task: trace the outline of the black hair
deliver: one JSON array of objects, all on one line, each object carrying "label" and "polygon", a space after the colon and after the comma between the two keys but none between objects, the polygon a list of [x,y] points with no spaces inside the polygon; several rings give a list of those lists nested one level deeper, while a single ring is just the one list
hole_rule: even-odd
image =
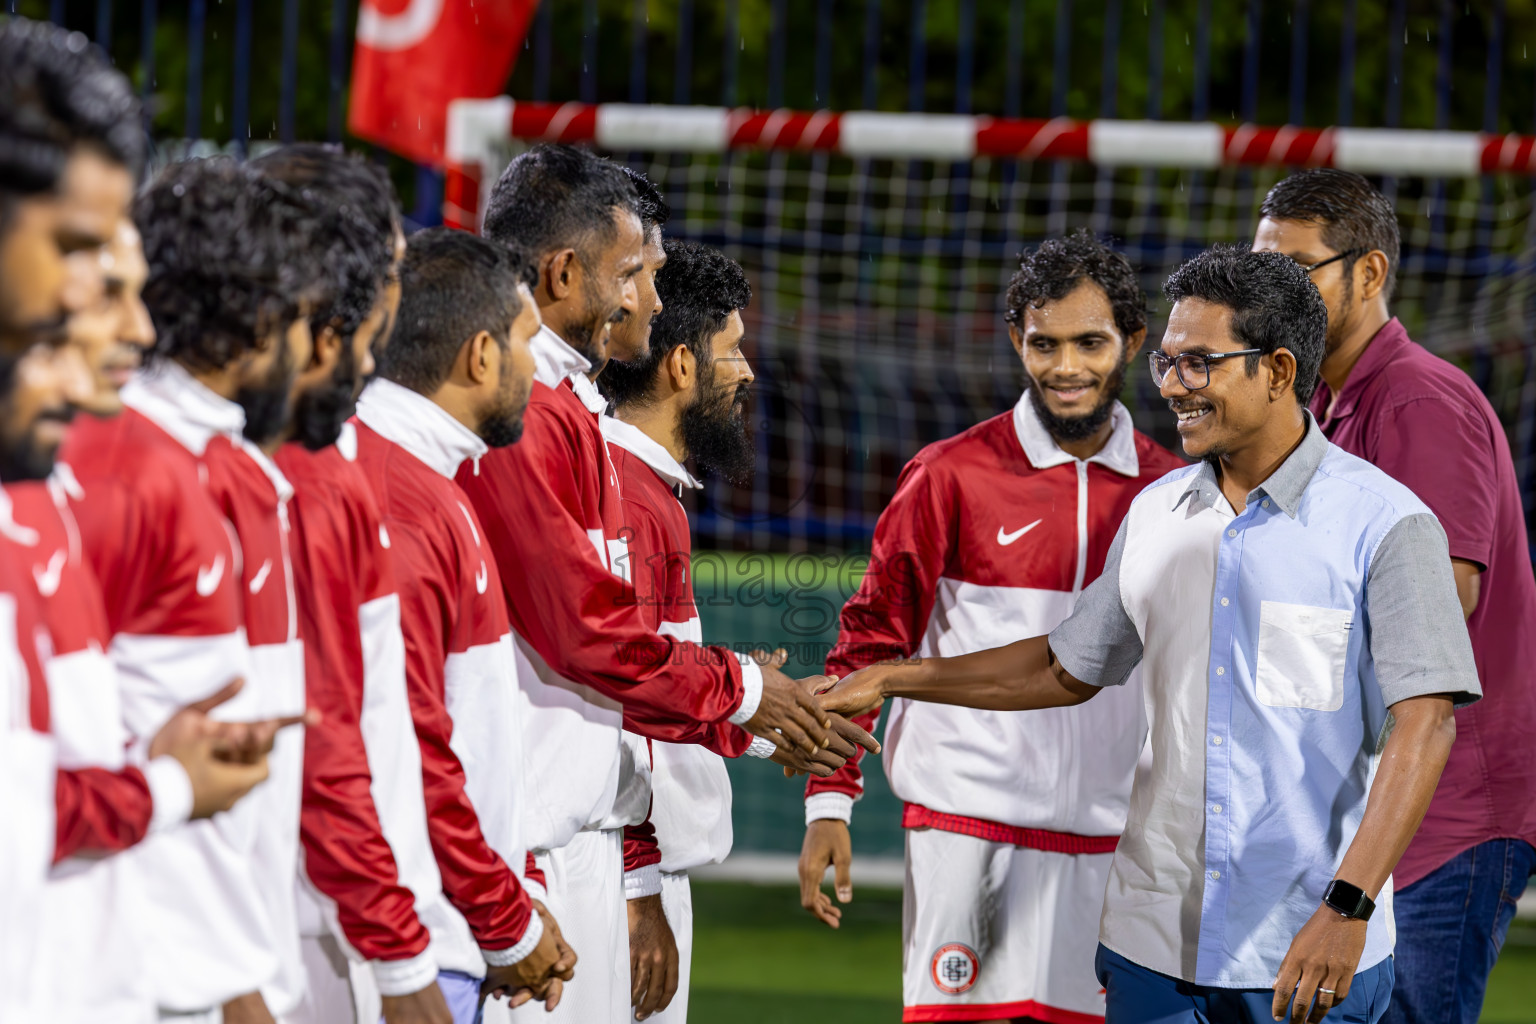
[{"label": "black hair", "polygon": [[648,239],[652,230],[662,228],[671,217],[671,209],[659,190],[645,175],[627,166],[621,165],[635,192],[635,210],[641,223],[643,237]]},{"label": "black hair", "polygon": [[0,23],[0,201],[55,190],[75,147],[90,146],[137,177],[144,163],[146,141],[140,120],[141,109],[130,82],[85,37],[51,24],[14,17]]},{"label": "black hair", "polygon": [[613,217],[614,207],[638,213],[636,191],[622,167],[586,149],[566,145],[540,144],[512,160],[494,185],[488,202],[483,231],[486,238],[518,248],[536,265],[546,254],[570,247],[587,260],[597,248],[610,242],[616,233]]},{"label": "black hair", "polygon": [[1022,329],[1025,310],[1067,297],[1084,280],[1092,281],[1102,289],[1109,300],[1117,327],[1127,341],[1147,324],[1146,300],[1134,270],[1126,257],[1095,238],[1089,231],[1082,229],[1064,237],[1045,241],[1032,251],[1021,255],[1019,268],[1010,280],[1005,297],[1005,321]]},{"label": "black hair", "polygon": [[314,332],[331,325],[343,339],[348,341],[372,312],[393,262],[399,214],[392,185],[381,168],[338,147],[316,143],[300,143],[281,147],[251,162],[255,168],[295,190],[319,211],[318,239],[321,243],[330,287],[309,318]]},{"label": "black hair", "polygon": [[1383,294],[1388,297],[1392,294],[1400,255],[1400,230],[1392,205],[1366,178],[1355,172],[1330,168],[1316,168],[1296,172],[1279,181],[1267,194],[1260,208],[1260,217],[1316,224],[1321,228],[1322,241],[1337,253],[1355,253],[1343,260],[1346,282],[1352,283],[1349,271],[1360,256],[1371,250],[1379,250],[1386,255],[1388,263],[1387,280]]},{"label": "black hair", "polygon": [[465,232],[448,228],[433,228],[411,235],[401,267],[402,296],[394,333],[380,360],[379,375],[422,394],[432,394],[448,379],[460,348],[481,331],[487,332],[505,347],[512,324],[524,308],[516,285],[530,283],[531,265],[515,250]]},{"label": "black hair", "polygon": [[1263,354],[1270,354],[1283,347],[1293,354],[1298,365],[1293,388],[1298,402],[1305,407],[1315,390],[1326,344],[1327,310],[1320,294],[1305,271],[1289,257],[1276,252],[1253,252],[1240,245],[1218,245],[1184,263],[1171,275],[1163,289],[1171,304],[1192,297],[1223,306],[1232,311],[1231,332],[1241,347],[1261,349],[1261,355],[1246,357],[1248,373],[1254,372]]},{"label": "black hair", "polygon": [[316,235],[327,226],[317,207],[291,188],[251,167],[222,156],[168,165],[136,200],[134,217],[141,231],[149,272],[142,297],[155,323],[157,338],[153,358],[172,358],[194,370],[220,369],[250,349],[263,334],[293,322],[301,313],[303,304],[324,294],[326,240]]},{"label": "black hair", "polygon": [[741,266],[720,251],[696,242],[680,239],[668,239],[663,243],[668,260],[656,276],[656,288],[664,307],[652,324],[650,354],[629,364],[610,359],[598,381],[603,392],[617,406],[645,403],[663,360],[679,345],[686,345],[701,367],[713,363],[711,338],[724,329],[732,313],[747,307],[751,298],[751,287]]}]

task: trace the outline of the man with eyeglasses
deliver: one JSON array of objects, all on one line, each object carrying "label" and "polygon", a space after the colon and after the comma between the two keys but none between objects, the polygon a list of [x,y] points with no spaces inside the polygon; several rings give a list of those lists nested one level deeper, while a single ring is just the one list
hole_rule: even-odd
[{"label": "man with eyeglasses", "polygon": [[1453,708],[1480,695],[1470,646],[1459,616],[1444,532],[1422,502],[1383,472],[1327,442],[1309,411],[1328,324],[1324,301],[1295,261],[1279,255],[1220,246],[1184,264],[1164,286],[1173,307],[1153,373],[1177,420],[1185,452],[1202,463],[1164,476],[1133,501],[1098,577],[1055,631],[993,650],[877,666],[847,676],[823,697],[824,706],[849,715],[891,696],[1004,710],[1076,706],[1121,683],[1140,665],[1150,727],[1150,761],[1139,765],[1126,828],[1114,855],[1101,923],[1098,972],[1114,1024],[1302,1020],[1379,1021],[1387,1006],[1394,973],[1390,875],[1428,805],[1456,733]]},{"label": "man with eyeglasses", "polygon": [[1536,716],[1536,590],[1519,487],[1506,435],[1490,403],[1463,371],[1412,341],[1388,307],[1399,254],[1399,228],[1390,203],[1360,175],[1329,169],[1297,173],[1276,184],[1263,203],[1253,248],[1280,251],[1306,267],[1329,307],[1328,344],[1311,409],[1328,439],[1408,486],[1439,518],[1449,538],[1449,556],[1486,700],[1457,714],[1459,737],[1424,821],[1397,869],[1398,975],[1388,1022],[1475,1022],[1479,1016],[1489,974],[1536,861],[1536,762],[1529,754]]}]

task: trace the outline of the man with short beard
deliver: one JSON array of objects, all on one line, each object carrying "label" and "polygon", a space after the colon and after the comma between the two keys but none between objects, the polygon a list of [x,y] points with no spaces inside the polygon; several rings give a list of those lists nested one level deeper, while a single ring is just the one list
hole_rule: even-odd
[{"label": "man with short beard", "polygon": [[[1026,390],[1013,410],[920,451],[904,469],[891,502],[877,522],[868,574],[842,612],[840,638],[828,657],[827,673],[842,675],[884,659],[981,650],[1008,639],[1050,630],[1070,613],[1079,594],[1101,571],[1110,542],[1132,499],[1143,487],[1183,462],[1135,430],[1117,395],[1146,332],[1145,302],[1133,269],[1125,258],[1084,232],[1046,242],[1026,256],[1007,288],[1005,322],[1026,374]],[[891,710],[884,764],[907,831],[903,995],[905,1020],[1096,1019],[1104,1015],[1104,997],[1094,974],[1098,913],[1146,727],[1135,682],[1108,704],[1031,716],[897,701]],[[835,928],[841,913],[820,889],[827,866],[834,866],[837,900],[851,900],[849,820],[863,786],[856,764],[828,780],[811,779],[806,798],[807,829],[800,864],[803,906]]]},{"label": "man with short beard", "polygon": [[[745,331],[741,315],[752,295],[742,268],[716,250],[692,242],[668,240],[654,285],[664,307],[653,326],[647,354],[629,362],[610,361],[598,383],[614,404],[614,415],[601,421],[619,475],[634,597],[648,625],[658,633],[702,643],[701,626],[693,595],[689,522],[679,499],[683,489],[701,486],[683,464],[690,460],[739,484],[750,480],[755,453],[746,428],[745,405],[754,375],[741,349]],[[686,1022],[692,946],[692,907],[688,870],[724,860],[731,847],[731,789],[723,758],[699,745],[650,742],[634,779],[639,799],[651,807],[646,823],[625,830],[626,893],[630,910],[632,995],[637,1019]]]},{"label": "man with short beard", "polygon": [[475,511],[453,478],[463,462],[476,466],[489,450],[518,441],[533,369],[528,342],[539,326],[538,311],[526,284],[526,267],[515,253],[466,233],[434,228],[412,236],[403,263],[398,324],[380,359],[379,374],[360,398],[356,426],[357,460],[379,505],[381,534],[397,564],[406,675],[419,743],[427,828],[444,892],[457,915],[431,923],[438,982],[456,1024],[475,1022],[483,992],[509,994],[514,1005],[538,999],[553,1010],[576,962],[556,923],[524,887],[526,794],[521,715],[510,628],[495,563]]},{"label": "man with short beard", "polygon": [[[446,1024],[453,1019],[437,981],[439,967],[453,969],[450,935],[468,934],[463,919],[446,900],[427,836],[420,756],[407,694],[398,595],[388,533],[360,465],[355,426],[347,422],[393,326],[400,299],[399,266],[406,246],[390,181],[377,166],[330,146],[303,144],[282,147],[253,162],[264,174],[303,194],[317,207],[332,284],[309,317],[315,355],[293,384],[293,416],[274,460],[291,485],[291,548],[309,702],[323,717],[305,736],[300,837],[304,853],[297,895],[308,991],[289,1024],[324,1024],[353,1017],[428,1024]],[[432,931],[443,937],[429,950]]]},{"label": "man with short beard", "polygon": [[[864,732],[822,714],[807,685],[753,659],[654,633],[628,599],[617,478],[598,421],[607,404],[591,381],[614,352],[611,326],[626,317],[646,331],[650,321],[639,305],[637,278],[645,272],[646,222],[631,179],[618,166],[584,149],[540,145],[511,161],[491,193],[485,224],[486,237],[524,251],[538,273],[533,291],[545,324],[531,345],[537,366],[523,442],[461,469],[458,481],[472,499],[497,558],[520,657],[519,683],[528,706],[529,842],[547,882],[547,902],[578,949],[596,965],[562,1006],[560,1019],[599,1023],[628,1019],[630,1012],[622,827],[643,820],[646,807],[620,799],[622,778],[634,766],[637,745],[622,736],[624,722],[653,739],[704,743],[732,757],[752,748],[752,733],[764,739],[755,749],[823,772],[852,754],[854,740],[878,747]],[[643,336],[626,348],[644,352]]]},{"label": "man with short beard", "polygon": [[[293,192],[232,161],[217,159],[172,165],[141,195],[135,209],[151,271],[143,295],[158,332],[149,367],[123,390],[124,414],[111,419],[81,418],[65,452],[83,488],[77,507],[85,550],[103,585],[130,733],[150,736],[171,708],[243,676],[246,686],[222,712],[234,721],[303,713],[302,657],[287,558],[286,481],[252,438],[270,443],[286,427],[293,376],[311,357],[308,308],[328,279],[313,234],[316,210]],[[303,986],[292,906],[303,733],[289,729],[272,757],[272,778],[230,815],[154,838],[136,858],[139,888],[153,909],[145,913],[146,942],[157,952],[147,971],[162,1013],[227,1021],[268,1021],[295,1006]]]}]

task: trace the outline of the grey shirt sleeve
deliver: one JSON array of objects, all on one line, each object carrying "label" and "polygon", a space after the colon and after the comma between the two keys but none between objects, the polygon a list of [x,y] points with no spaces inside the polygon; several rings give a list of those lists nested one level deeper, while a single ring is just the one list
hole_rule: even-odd
[{"label": "grey shirt sleeve", "polygon": [[1403,517],[1381,540],[1370,562],[1366,583],[1367,638],[1378,684],[1386,706],[1414,696],[1449,694],[1457,706],[1466,706],[1480,699],[1482,693],[1464,617],[1455,586],[1446,534],[1436,518],[1426,512]]},{"label": "grey shirt sleeve", "polygon": [[1143,656],[1142,640],[1134,624],[1125,611],[1120,592],[1120,573],[1126,526],[1123,520],[1107,555],[1102,574],[1081,593],[1072,614],[1049,634],[1050,648],[1062,665],[1075,679],[1099,687],[1123,684]]}]

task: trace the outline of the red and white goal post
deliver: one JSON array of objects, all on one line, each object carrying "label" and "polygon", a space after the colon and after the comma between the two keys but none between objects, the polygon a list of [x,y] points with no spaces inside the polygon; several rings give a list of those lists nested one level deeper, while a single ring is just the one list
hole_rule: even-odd
[{"label": "red and white goal post", "polygon": [[484,184],[495,176],[492,157],[512,141],[588,143],[609,151],[721,153],[733,150],[827,152],[855,158],[967,161],[985,157],[1024,161],[1083,161],[1103,167],[1146,167],[1213,170],[1225,167],[1332,166],[1365,173],[1430,178],[1458,178],[1489,174],[1536,175],[1536,137],[1465,132],[1344,127],[1318,128],[1122,120],[1022,119],[910,113],[761,110],[692,106],[518,102],[506,96],[483,100],[459,99],[450,106],[447,126],[444,219],[451,226],[474,230]]}]

